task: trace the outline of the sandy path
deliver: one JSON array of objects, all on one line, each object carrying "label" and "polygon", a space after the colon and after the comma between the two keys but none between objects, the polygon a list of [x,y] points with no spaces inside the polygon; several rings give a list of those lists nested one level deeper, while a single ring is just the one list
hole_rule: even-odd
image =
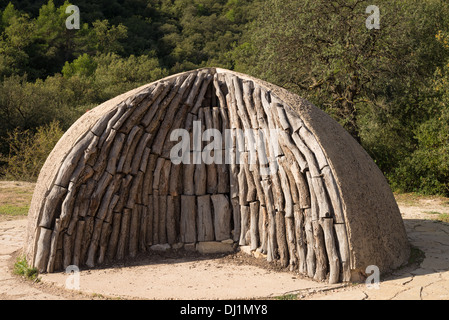
[{"label": "sandy path", "polygon": [[302,299],[449,299],[449,224],[434,221],[437,215],[429,212],[449,213],[449,207],[438,200],[420,200],[417,205],[399,204],[411,244],[425,253],[425,260],[418,266],[404,268],[381,279],[380,289],[368,289],[366,285],[330,286],[309,280],[288,272],[278,272],[253,265],[248,265],[224,259],[188,258],[178,258],[162,257],[149,261],[144,261],[139,265],[127,267],[120,265],[114,267],[80,272],[80,288],[83,294],[63,289],[69,276],[63,273],[42,275],[42,283],[34,284],[19,279],[11,273],[12,257],[21,247],[25,230],[26,220],[0,221],[0,299],[86,299],[108,297],[118,297],[128,299],[252,299],[262,297],[272,297],[294,292]]}]

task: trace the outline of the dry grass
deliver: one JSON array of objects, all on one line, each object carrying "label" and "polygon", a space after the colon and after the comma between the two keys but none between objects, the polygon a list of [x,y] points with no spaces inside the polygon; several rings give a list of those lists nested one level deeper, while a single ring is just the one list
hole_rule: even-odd
[{"label": "dry grass", "polygon": [[22,217],[27,215],[31,201],[32,197],[34,191],[35,183],[24,182],[10,181],[0,181],[0,217],[3,216]]},{"label": "dry grass", "polygon": [[435,196],[423,195],[415,193],[394,193],[397,202],[404,205],[411,206],[421,206],[426,204],[430,202],[445,207],[449,208],[449,198],[444,197],[440,196]]}]

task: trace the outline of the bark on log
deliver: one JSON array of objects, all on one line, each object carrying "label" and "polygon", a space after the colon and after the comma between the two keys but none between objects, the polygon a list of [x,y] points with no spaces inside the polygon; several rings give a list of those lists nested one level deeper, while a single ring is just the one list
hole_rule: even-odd
[{"label": "bark on log", "polygon": [[295,223],[296,250],[298,255],[298,271],[302,274],[307,274],[307,260],[306,262],[307,253],[305,227],[304,210],[299,208],[300,207],[296,206],[295,207],[294,215]]},{"label": "bark on log", "polygon": [[274,202],[271,182],[268,180],[263,180],[262,185],[264,189],[268,219],[268,228],[267,251],[267,261],[270,262],[276,260],[276,252],[277,248],[276,235],[276,223],[275,218],[276,212],[274,206]]},{"label": "bark on log", "polygon": [[316,265],[315,251],[314,248],[315,247],[314,243],[313,226],[312,227],[311,209],[309,208],[304,210],[305,214],[305,230],[307,246],[307,255],[306,259],[307,267],[307,273],[308,277],[313,278],[315,273]]},{"label": "bark on log", "polygon": [[201,242],[210,241],[214,241],[214,222],[212,217],[212,213],[211,196],[209,195],[205,195],[197,197],[197,229],[198,241]]},{"label": "bark on log", "polygon": [[296,269],[298,265],[297,252],[296,245],[295,228],[294,217],[285,217],[286,235],[287,244],[289,256],[289,265],[290,271],[292,271]]},{"label": "bark on log", "polygon": [[167,210],[167,196],[165,195],[159,195],[159,201],[158,205],[159,209],[159,243],[162,244],[166,244],[167,242],[166,222]]},{"label": "bark on log", "polygon": [[238,242],[240,240],[241,232],[241,217],[240,206],[238,197],[231,199],[232,211],[232,218],[234,223],[233,238],[234,242]]},{"label": "bark on log", "polygon": [[166,217],[167,242],[168,244],[172,245],[176,243],[177,241],[176,220],[175,203],[176,199],[172,196],[167,196]]},{"label": "bark on log", "polygon": [[339,282],[340,270],[340,260],[338,254],[335,238],[335,234],[333,226],[333,221],[332,217],[327,219],[321,219],[320,224],[323,230],[324,234],[325,246],[329,264],[329,284],[334,284]]},{"label": "bark on log", "polygon": [[180,228],[181,242],[186,243],[194,243],[197,241],[196,228],[196,196],[181,195],[181,219]]},{"label": "bark on log", "polygon": [[259,246],[259,213],[260,203],[257,201],[255,201],[250,203],[250,230],[251,238],[250,247],[251,251],[255,251]]},{"label": "bark on log", "polygon": [[289,257],[287,241],[286,236],[286,226],[284,214],[285,213],[277,211],[279,212],[276,212],[276,237],[278,249],[278,253],[280,257],[280,263],[282,267],[287,267],[289,263]]},{"label": "bark on log", "polygon": [[108,244],[107,253],[107,257],[110,261],[111,260],[115,257],[118,243],[121,225],[121,222],[122,214],[118,212],[114,212],[113,216],[112,227],[111,235]]},{"label": "bark on log", "polygon": [[125,208],[123,212],[123,217],[122,217],[120,230],[119,239],[117,246],[117,248],[116,259],[121,260],[126,256],[127,252],[126,248],[129,240],[129,227],[131,215],[131,209]]},{"label": "bark on log", "polygon": [[249,233],[250,225],[250,206],[240,205],[241,225],[241,229],[239,243],[240,246],[246,246],[247,244],[246,237],[248,231]]},{"label": "bark on log", "polygon": [[231,208],[228,197],[222,194],[219,194],[211,196],[214,214],[214,221],[215,241],[221,241],[226,240],[231,238],[231,217],[232,213]]},{"label": "bark on log", "polygon": [[314,240],[314,247],[316,259],[316,268],[315,273],[313,279],[319,281],[323,281],[326,279],[328,262],[325,249],[324,234],[319,221],[312,221],[313,232]]},{"label": "bark on log", "polygon": [[335,224],[334,226],[338,243],[338,247],[341,261],[342,273],[342,282],[349,282],[351,279],[351,274],[350,255],[346,227],[344,224]]}]

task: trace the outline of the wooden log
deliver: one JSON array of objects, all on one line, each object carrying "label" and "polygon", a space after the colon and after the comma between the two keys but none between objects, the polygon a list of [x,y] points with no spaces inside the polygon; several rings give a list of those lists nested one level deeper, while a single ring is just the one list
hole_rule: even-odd
[{"label": "wooden log", "polygon": [[172,128],[173,120],[175,116],[179,109],[181,100],[186,90],[188,90],[191,85],[196,77],[196,73],[190,73],[184,82],[179,89],[177,94],[171,102],[163,119],[157,134],[154,139],[152,146],[152,152],[161,156],[162,152],[163,146],[169,131]]},{"label": "wooden log", "polygon": [[334,228],[337,240],[338,246],[339,256],[341,261],[342,277],[342,282],[351,282],[351,267],[350,254],[346,228],[345,224],[334,224]]},{"label": "wooden log", "polygon": [[305,217],[305,229],[307,248],[307,255],[306,259],[307,267],[307,273],[308,277],[313,278],[315,273],[316,265],[316,259],[314,247],[315,247],[313,230],[311,214],[311,208],[306,208],[308,209],[304,209]]},{"label": "wooden log", "polygon": [[182,192],[182,181],[183,165],[181,164],[177,165],[173,164],[171,166],[169,181],[169,194],[174,197],[179,196]]},{"label": "wooden log", "polygon": [[74,209],[76,197],[75,192],[75,185],[72,181],[71,183],[70,181],[67,193],[63,202],[62,201],[61,209],[61,213],[59,218],[61,221],[61,226],[63,230],[68,228]]},{"label": "wooden log", "polygon": [[296,181],[291,169],[294,165],[294,161],[293,159],[288,157],[287,153],[284,153],[287,155],[284,157],[282,157],[278,160],[280,160],[280,165],[283,169],[284,170],[287,177],[288,184],[291,197],[292,205],[298,204],[300,203],[300,199],[297,186]]},{"label": "wooden log", "polygon": [[332,205],[335,221],[339,224],[344,223],[343,205],[342,204],[339,190],[334,177],[331,170],[329,166],[327,166],[322,169],[322,172],[326,188],[328,194]]},{"label": "wooden log", "polygon": [[67,188],[71,177],[73,172],[77,166],[80,160],[83,156],[85,152],[88,147],[92,148],[91,143],[95,136],[92,132],[89,131],[76,142],[74,146],[66,157],[59,169],[57,176],[56,176],[54,184],[62,187]]},{"label": "wooden log", "polygon": [[165,195],[159,195],[159,201],[158,205],[159,209],[159,243],[162,244],[166,244],[167,242],[167,234],[166,230],[167,224],[166,220],[167,216],[167,196]]},{"label": "wooden log", "polygon": [[117,248],[119,237],[121,226],[121,222],[122,214],[118,212],[114,212],[113,216],[112,227],[111,235],[108,243],[107,252],[107,256],[109,260],[113,260],[113,259],[116,255]]},{"label": "wooden log", "polygon": [[304,210],[300,209],[298,205],[295,205],[294,216],[295,230],[296,248],[298,259],[298,271],[302,274],[307,274],[307,263],[306,259],[307,255],[307,249],[305,229],[305,225]]},{"label": "wooden log", "polygon": [[107,159],[105,158],[106,163],[107,161],[107,166],[106,171],[113,175],[116,173],[117,169],[117,163],[119,159],[121,150],[122,150],[126,137],[127,136],[123,133],[119,133],[116,137],[110,151],[109,155]]},{"label": "wooden log", "polygon": [[239,243],[240,246],[246,246],[247,244],[247,233],[249,232],[250,228],[250,206],[240,205],[241,225],[241,229]]},{"label": "wooden log", "polygon": [[[248,204],[248,200],[247,196],[249,191],[248,188],[248,183],[249,179],[247,179],[246,172],[244,164],[240,165],[240,169],[238,175],[237,174],[238,186],[238,192],[239,202],[241,206],[244,206]],[[231,184],[231,191],[233,186]]]},{"label": "wooden log", "polygon": [[126,207],[123,211],[123,217],[122,217],[120,230],[119,239],[117,246],[117,250],[116,257],[117,260],[121,260],[126,256],[127,252],[127,245],[129,241],[129,227],[132,211],[131,209],[127,208]]},{"label": "wooden log", "polygon": [[261,245],[260,248],[261,253],[265,254],[267,253],[268,233],[268,216],[267,209],[265,206],[261,206],[260,209],[259,215],[260,219],[260,228],[259,226],[260,233],[260,237],[259,235]]},{"label": "wooden log", "polygon": [[209,241],[214,241],[214,222],[212,216],[212,212],[213,214],[211,203],[211,199],[210,195],[205,195],[197,197],[197,232],[198,238],[196,239],[200,242]]},{"label": "wooden log", "polygon": [[167,196],[166,215],[166,225],[167,239],[167,243],[171,245],[175,244],[177,241],[176,220],[176,216],[175,197],[171,196]]},{"label": "wooden log", "polygon": [[182,195],[181,198],[181,217],[180,230],[181,242],[186,243],[194,243],[197,241],[196,228],[196,196]]},{"label": "wooden log", "polygon": [[95,189],[91,195],[91,199],[88,210],[88,215],[95,217],[99,208],[101,204],[101,200],[108,189],[112,180],[113,180],[113,176],[107,172],[105,171],[104,173],[99,180]]},{"label": "wooden log", "polygon": [[112,129],[116,122],[120,119],[127,109],[127,106],[122,102],[111,110],[114,114],[111,119],[107,122],[107,124],[106,128],[102,131],[101,132],[100,139],[98,145],[99,148],[103,149],[103,146],[108,136],[110,136],[112,131],[116,131]]},{"label": "wooden log", "polygon": [[290,106],[284,104],[284,111],[286,116],[287,116],[290,126],[292,130],[292,133],[297,132],[304,124],[303,120],[300,117],[297,112],[293,110]]},{"label": "wooden log", "polygon": [[73,265],[80,266],[81,264],[81,252],[82,242],[85,224],[85,220],[79,220],[77,224],[76,231],[75,241],[74,244],[73,257],[72,261]]},{"label": "wooden log", "polygon": [[309,187],[311,203],[311,217],[312,221],[317,221],[319,218],[319,206],[314,187],[312,181],[312,179],[309,171],[306,172],[307,182]]},{"label": "wooden log", "polygon": [[309,169],[312,180],[313,189],[317,198],[319,207],[319,215],[323,218],[330,217],[332,211],[327,197],[324,183],[321,177],[321,174],[315,157],[308,147],[305,144],[301,138],[298,133],[294,133],[293,138],[296,144],[300,150],[305,156],[309,165]]},{"label": "wooden log", "polygon": [[[149,155],[150,149],[147,148],[147,146],[152,136],[152,135],[148,133],[144,133],[141,138],[135,150],[135,153],[133,158],[132,156],[131,169],[131,173],[136,176],[141,167],[142,163],[142,161],[145,161],[144,153],[146,149],[148,149],[148,153],[147,160]],[[144,169],[145,170],[140,170],[142,171],[146,170]]]},{"label": "wooden log", "polygon": [[214,214],[214,224],[215,240],[220,241],[227,240],[231,238],[231,215],[232,217],[231,205],[227,196],[222,194],[218,194],[216,195],[212,195],[211,198]]},{"label": "wooden log", "polygon": [[124,208],[129,195],[130,189],[130,185],[133,179],[133,176],[129,174],[130,175],[126,175],[124,179],[122,179],[122,180],[119,191],[120,197],[114,209],[114,212],[122,212],[123,208]]},{"label": "wooden log", "polygon": [[113,108],[99,119],[96,123],[90,130],[95,136],[99,137],[103,136],[102,135],[107,129],[108,124],[112,117],[116,114],[117,110],[116,108]]},{"label": "wooden log", "polygon": [[159,228],[160,219],[160,215],[159,198],[159,194],[158,190],[153,190],[152,200],[153,208],[153,233],[152,231],[153,237],[153,242],[152,240],[153,245],[157,244],[161,244],[159,234],[160,226]]},{"label": "wooden log", "polygon": [[198,92],[202,86],[203,81],[207,74],[204,72],[200,72],[196,78],[191,90],[190,91],[188,96],[184,103],[186,105],[190,107],[193,107],[195,99],[198,93]]},{"label": "wooden log", "polygon": [[267,213],[268,217],[268,228],[267,251],[267,261],[271,262],[272,261],[276,260],[276,252],[277,248],[276,235],[276,222],[275,218],[276,212],[274,205],[273,193],[272,188],[271,181],[267,180],[263,180],[262,183],[265,195]]},{"label": "wooden log", "polygon": [[161,173],[164,166],[165,161],[170,161],[163,158],[158,158],[157,161],[156,168],[154,169],[153,180],[153,186],[152,184],[153,190],[159,190]]},{"label": "wooden log", "polygon": [[[147,112],[150,107],[154,102],[157,98],[157,94],[154,98],[150,93],[147,98],[142,101],[138,104],[136,104],[131,108],[132,112],[120,128],[118,129],[119,131],[127,134],[131,130],[133,126],[140,122]],[[163,92],[163,85],[159,83],[157,88],[159,88],[159,93]]]},{"label": "wooden log", "polygon": [[294,218],[293,216],[291,217],[285,217],[286,236],[287,244],[289,259],[289,265],[290,271],[296,270],[298,266],[297,252],[296,245],[296,238],[295,225]]},{"label": "wooden log", "polygon": [[[146,252],[147,250],[147,240],[146,242],[148,231],[147,232],[148,222],[148,201],[147,199],[146,204],[141,205],[141,213],[139,225],[139,241],[138,239],[139,245],[139,251],[142,252]],[[145,197],[148,199],[148,196]]]},{"label": "wooden log", "polygon": [[[125,163],[129,154],[131,155],[134,153],[131,151],[135,146],[137,142],[137,141],[143,133],[142,128],[143,127],[138,126],[134,126],[128,136],[123,148],[117,168],[117,172],[125,172]],[[130,172],[130,170],[126,173],[126,174]]]},{"label": "wooden log", "polygon": [[85,217],[85,223],[82,242],[81,247],[80,262],[82,266],[86,263],[88,251],[91,241],[94,228],[95,220],[96,219],[92,216],[89,215]]},{"label": "wooden log", "polygon": [[99,243],[103,220],[97,219],[96,218],[94,222],[93,233],[90,241],[89,248],[87,254],[87,258],[86,265],[90,268],[94,268],[95,264],[97,249]]},{"label": "wooden log", "polygon": [[[209,153],[207,159],[202,159],[206,164],[206,189],[207,193],[212,194],[216,194],[218,189],[217,178],[217,162],[220,162],[215,158],[221,158],[220,153],[221,153],[222,141],[216,141],[217,136],[213,136],[214,141],[212,142],[203,149],[203,158],[205,152]],[[205,122],[207,131],[214,130],[213,118],[211,108],[203,108]]]},{"label": "wooden log", "polygon": [[181,75],[168,84],[167,89],[167,94],[160,100],[156,100],[153,105],[157,108],[153,111],[152,107],[147,114],[143,119],[142,122],[145,126],[145,131],[153,135],[154,138],[165,116],[167,109],[177,94],[179,89],[183,83],[187,76],[185,75]]},{"label": "wooden log", "polygon": [[203,162],[200,163],[195,165],[194,182],[195,195],[199,196],[204,195],[207,193],[207,171],[206,164]]},{"label": "wooden log", "polygon": [[132,209],[131,214],[130,222],[129,239],[129,255],[131,258],[135,258],[137,254],[138,250],[139,228],[140,230],[139,226],[141,211],[141,205],[137,205]]},{"label": "wooden log", "polygon": [[[143,127],[134,138],[132,142],[127,155],[126,155],[123,167],[122,172],[126,174],[131,173],[132,171],[133,162],[137,163],[136,164],[136,173],[138,170],[139,165],[140,167],[140,162],[142,154],[139,155],[137,149],[139,142],[143,136],[144,132]],[[147,134],[147,141],[151,138],[151,134]]]},{"label": "wooden log", "polygon": [[[195,173],[196,165],[192,163],[188,164],[184,164],[183,167],[183,194],[188,195],[194,195],[195,193],[195,185],[194,181],[195,177]],[[191,155],[191,158],[193,158],[193,155]]]},{"label": "wooden log", "polygon": [[295,165],[294,164],[291,168],[295,179],[296,185],[298,189],[299,201],[299,205],[301,209],[311,208],[311,198],[310,193],[306,179],[305,175],[299,171]]},{"label": "wooden log", "polygon": [[63,238],[63,268],[65,269],[70,265],[72,264],[73,245],[74,239],[73,241],[74,235],[70,235],[66,233],[64,233]]},{"label": "wooden log", "polygon": [[108,241],[112,231],[112,228],[111,223],[105,222],[102,226],[100,241],[99,252],[97,263],[100,265],[104,263],[105,259],[106,251],[108,243]]},{"label": "wooden log", "polygon": [[147,228],[146,241],[146,245],[150,247],[153,243],[153,234],[154,226],[153,228],[154,220],[154,210],[153,195],[147,195],[148,199],[147,214],[148,214],[147,221],[147,225],[146,230]]},{"label": "wooden log", "polygon": [[259,246],[259,213],[260,203],[257,201],[255,201],[250,203],[250,232],[251,238],[250,247],[251,251],[255,251]]},{"label": "wooden log", "polygon": [[287,267],[289,263],[289,257],[287,241],[286,236],[286,226],[284,214],[285,213],[277,211],[276,214],[276,236],[278,251],[278,253],[280,257],[280,263],[283,268]]},{"label": "wooden log", "polygon": [[329,267],[329,284],[334,284],[339,282],[340,272],[340,261],[337,248],[336,241],[336,237],[333,226],[334,227],[333,218],[326,219],[321,219],[320,222],[321,228],[323,229],[324,235],[325,246],[328,259]]},{"label": "wooden log", "polygon": [[65,188],[58,185],[54,185],[46,198],[44,207],[40,219],[39,226],[48,229],[52,229],[54,222],[55,218],[60,214],[60,209],[63,200],[68,190]]},{"label": "wooden log", "polygon": [[241,168],[243,168],[245,172],[246,186],[247,186],[246,195],[246,199],[247,203],[251,202],[256,201],[258,197],[257,189],[254,176],[250,169],[250,167],[248,163],[248,152],[244,152],[245,153],[242,153],[243,157],[242,161]]},{"label": "wooden log", "polygon": [[304,126],[299,130],[299,134],[302,139],[308,147],[313,153],[316,159],[318,164],[318,168],[321,169],[328,165],[328,162],[322,148],[318,142],[315,136]]},{"label": "wooden log", "polygon": [[157,98],[148,109],[141,122],[144,127],[147,128],[159,110],[160,105],[162,101],[167,95],[171,89],[171,85],[166,82],[159,82],[159,85],[164,88]]},{"label": "wooden log", "polygon": [[34,265],[40,273],[47,271],[47,267],[49,255],[50,254],[51,242],[52,230],[40,226],[40,231],[38,243],[35,256],[35,261]]},{"label": "wooden log", "polygon": [[316,259],[316,266],[315,273],[313,279],[319,281],[323,281],[326,279],[328,262],[325,249],[324,234],[319,221],[312,221],[313,232],[314,240],[314,248]]},{"label": "wooden log", "polygon": [[220,109],[222,110],[227,107],[226,102],[225,96],[222,91],[220,87],[218,76],[218,74],[215,74],[213,78],[213,83],[217,97],[219,101]]},{"label": "wooden log", "polygon": [[270,176],[272,182],[275,202],[274,201],[275,209],[280,212],[285,212],[285,197],[284,193],[282,189],[281,182],[279,176],[279,170],[278,168],[277,172],[273,172]]},{"label": "wooden log", "polygon": [[[94,180],[98,180],[103,173],[105,169],[109,164],[109,158],[113,158],[115,154],[117,154],[114,159],[115,162],[114,165],[118,163],[119,157],[120,159],[121,148],[118,150],[114,150],[114,154],[111,153],[111,149],[116,138],[120,134],[115,130],[111,129],[104,142],[99,152],[99,154],[94,164],[92,164],[94,171],[95,171]],[[116,172],[116,168],[110,168],[111,174]],[[125,134],[122,135],[126,138]],[[118,146],[115,147],[118,148]]]},{"label": "wooden log", "polygon": [[232,212],[232,218],[234,223],[233,238],[234,242],[238,242],[240,240],[241,234],[241,217],[240,206],[238,197],[234,198],[231,198]]},{"label": "wooden log", "polygon": [[304,156],[296,145],[291,136],[285,132],[281,130],[279,132],[279,141],[281,145],[286,147],[283,150],[284,152],[293,154],[297,164],[300,168],[300,171],[303,172],[309,168],[309,166]]},{"label": "wooden log", "polygon": [[213,76],[209,74],[210,75],[207,75],[203,83],[200,91],[197,98],[196,102],[194,106],[190,112],[193,114],[197,114],[199,109],[200,108],[202,104],[207,91],[211,82],[213,78]]},{"label": "wooden log", "polygon": [[288,177],[283,165],[281,164],[279,167],[279,174],[281,185],[282,192],[285,200],[284,210],[286,219],[287,218],[293,218],[293,203],[290,184],[288,180]]},{"label": "wooden log", "polygon": [[50,254],[48,257],[47,272],[53,272],[55,269],[56,262],[56,258],[58,247],[58,243],[60,239],[61,227],[61,221],[60,219],[56,219],[54,228],[51,235],[50,246]]},{"label": "wooden log", "polygon": [[161,172],[159,180],[159,194],[162,195],[168,195],[169,191],[170,181],[170,173],[172,165],[171,161],[169,160],[165,160]]}]

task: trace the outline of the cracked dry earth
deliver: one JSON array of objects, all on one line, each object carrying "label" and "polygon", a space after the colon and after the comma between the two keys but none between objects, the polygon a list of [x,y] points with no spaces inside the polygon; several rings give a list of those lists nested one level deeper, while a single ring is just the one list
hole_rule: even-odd
[{"label": "cracked dry earth", "polygon": [[380,278],[379,289],[370,289],[364,284],[335,285],[331,286],[306,279],[289,272],[282,272],[266,268],[260,263],[241,263],[237,264],[229,259],[177,259],[162,258],[157,263],[141,264],[129,267],[107,268],[85,271],[81,271],[80,278],[81,291],[72,291],[64,289],[68,275],[61,273],[41,275],[41,283],[31,283],[12,274],[12,268],[16,257],[20,252],[25,234],[26,220],[10,220],[0,217],[0,300],[95,299],[115,298],[134,299],[244,299],[271,298],[288,294],[299,299],[394,300],[419,300],[423,299],[442,300],[449,300],[449,224],[438,221],[438,214],[449,214],[449,203],[447,199],[435,198],[425,198],[411,202],[398,200],[409,239],[416,252],[422,251],[425,255],[424,259]]}]

